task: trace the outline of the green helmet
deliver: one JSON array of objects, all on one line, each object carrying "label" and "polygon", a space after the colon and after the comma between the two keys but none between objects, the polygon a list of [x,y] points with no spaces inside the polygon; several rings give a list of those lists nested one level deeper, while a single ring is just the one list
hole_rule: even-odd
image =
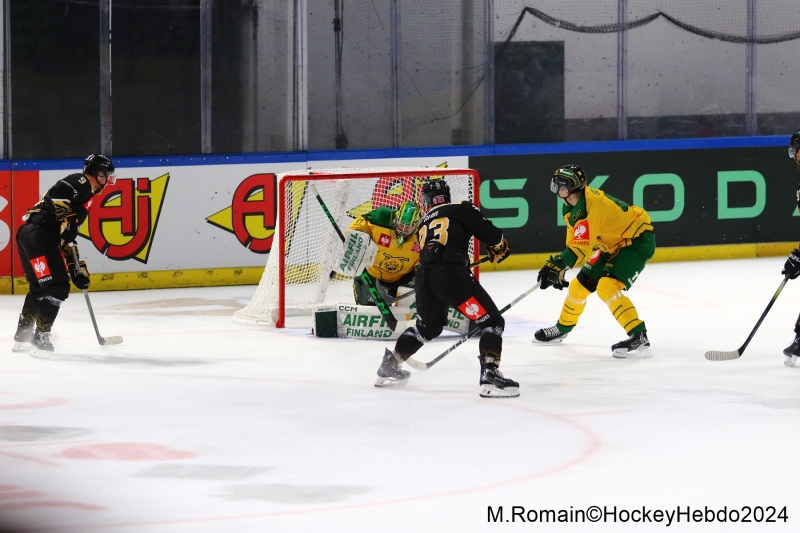
[{"label": "green helmet", "polygon": [[400,243],[405,239],[416,233],[421,217],[421,212],[419,206],[412,202],[405,201],[399,205],[395,212],[395,227]]}]

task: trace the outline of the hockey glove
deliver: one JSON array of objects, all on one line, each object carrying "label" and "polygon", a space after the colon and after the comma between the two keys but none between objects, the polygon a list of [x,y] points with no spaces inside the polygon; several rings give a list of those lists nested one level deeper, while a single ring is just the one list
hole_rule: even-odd
[{"label": "hockey glove", "polygon": [[788,257],[784,265],[783,269],[781,273],[782,274],[792,280],[796,279],[800,274],[800,250],[795,249]]},{"label": "hockey glove", "polygon": [[562,290],[570,284],[563,278],[568,267],[559,254],[558,256],[551,256],[539,272],[537,280],[540,284],[540,289],[545,289],[551,286],[559,290]]},{"label": "hockey glove", "polygon": [[489,257],[489,261],[493,263],[499,263],[506,259],[510,254],[510,249],[507,241],[504,237],[499,244],[492,246],[487,246],[487,253]]},{"label": "hockey glove", "polygon": [[[77,245],[70,243],[66,243],[61,247],[64,254],[70,276],[74,285],[79,289],[84,290],[88,289],[90,285],[90,276],[85,261],[79,258]],[[77,257],[79,262],[74,262]],[[74,248],[74,256],[71,250]]]}]

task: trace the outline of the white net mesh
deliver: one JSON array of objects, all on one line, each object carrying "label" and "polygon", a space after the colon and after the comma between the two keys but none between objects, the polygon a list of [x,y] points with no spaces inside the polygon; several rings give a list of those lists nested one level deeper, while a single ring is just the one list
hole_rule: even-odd
[{"label": "white net mesh", "polygon": [[[320,303],[354,303],[352,278],[336,275],[331,277],[333,262],[338,260],[342,249],[341,239],[316,197],[318,193],[340,230],[344,232],[356,217],[382,206],[396,207],[405,200],[419,203],[422,184],[428,179],[444,179],[450,187],[453,202],[468,200],[474,202],[477,173],[467,169],[413,168],[375,168],[293,171],[280,174],[277,178],[278,211],[276,219],[276,236],[260,283],[250,303],[244,308],[234,313],[234,319],[245,322],[275,325],[280,319],[279,304],[280,287],[284,288],[285,316],[309,314],[314,305]],[[283,277],[281,271],[278,235],[283,231]],[[283,212],[279,203],[283,196]],[[474,252],[471,244],[470,255]]]}]

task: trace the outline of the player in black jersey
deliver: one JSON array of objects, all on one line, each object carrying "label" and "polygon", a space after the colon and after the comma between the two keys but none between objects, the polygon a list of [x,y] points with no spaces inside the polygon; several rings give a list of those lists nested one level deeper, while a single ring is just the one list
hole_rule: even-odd
[{"label": "player in black jersey", "polygon": [[402,384],[409,378],[409,372],[401,368],[403,362],[419,350],[424,343],[438,337],[446,324],[449,306],[457,308],[482,330],[479,347],[481,368],[480,381],[482,397],[519,397],[519,384],[503,376],[498,368],[501,356],[504,320],[490,296],[474,278],[469,268],[469,244],[472,237],[489,244],[487,250],[491,261],[500,263],[510,254],[509,247],[500,230],[482,215],[476,206],[466,201],[459,204],[451,204],[449,187],[443,179],[427,181],[422,188],[422,208],[425,213],[418,231],[418,239],[422,247],[419,270],[416,277],[417,320],[415,326],[407,329],[397,340],[394,351],[386,350],[375,385],[380,387],[394,383]]},{"label": "player in black jersey", "polygon": [[74,246],[77,257],[75,241],[80,226],[85,220],[94,195],[100,192],[106,184],[115,184],[114,164],[106,156],[93,154],[84,159],[84,172],[71,174],[60,180],[47,191],[42,200],[29,209],[24,218],[27,223],[21,226],[16,235],[18,251],[29,287],[19,319],[13,351],[23,351],[31,347],[31,353],[41,350],[51,353],[54,349],[50,339],[50,333],[61,305],[69,295],[69,279],[80,289],[87,289],[90,283],[89,273],[83,260],[78,259],[77,265],[69,247]]},{"label": "player in black jersey", "polygon": [[[785,357],[784,363],[788,366],[794,366],[800,354],[800,316],[799,316],[794,327],[795,337],[794,341],[788,347],[783,350]],[[795,248],[789,255],[783,267],[782,274],[793,280],[800,276],[800,249]],[[788,151],[790,157],[794,160],[800,170],[800,129],[791,136]],[[800,185],[798,185],[796,197],[798,208],[800,208]]]}]

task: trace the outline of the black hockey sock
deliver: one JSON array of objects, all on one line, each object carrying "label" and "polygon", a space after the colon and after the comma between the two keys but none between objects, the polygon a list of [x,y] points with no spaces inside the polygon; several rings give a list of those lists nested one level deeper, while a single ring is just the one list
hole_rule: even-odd
[{"label": "black hockey sock", "polygon": [[37,321],[37,330],[44,332],[50,332],[57,316],[59,312],[62,301],[50,296],[46,296],[39,299],[40,305]]},{"label": "black hockey sock", "polygon": [[39,313],[40,303],[36,297],[29,292],[26,296],[21,313],[19,318],[18,327],[26,327],[36,322]]},{"label": "black hockey sock", "polygon": [[415,327],[409,327],[401,335],[396,342],[395,351],[404,361],[416,353],[423,345],[424,339],[417,331]]},{"label": "black hockey sock", "polygon": [[489,327],[483,329],[479,344],[479,351],[482,356],[490,357],[494,358],[495,362],[499,363],[501,357],[502,347],[502,336],[503,328],[497,327]]}]

